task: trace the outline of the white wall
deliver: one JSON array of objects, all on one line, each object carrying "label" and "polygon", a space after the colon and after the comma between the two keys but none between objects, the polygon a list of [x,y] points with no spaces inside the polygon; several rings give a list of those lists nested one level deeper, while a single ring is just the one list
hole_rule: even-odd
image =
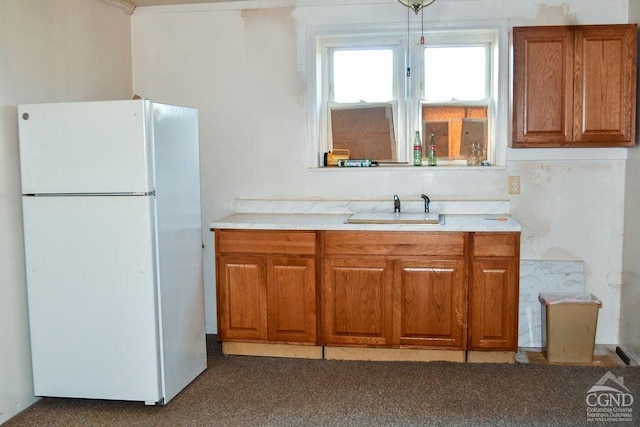
[{"label": "white wall", "polygon": [[626,167],[626,178],[627,182],[625,207],[624,212],[625,216],[624,255],[624,273],[622,277],[620,333],[620,344],[624,351],[636,361],[640,361],[640,312],[638,308],[640,304],[640,223],[637,216],[640,211],[640,150],[636,147],[627,162]]},{"label": "white wall", "polygon": [[[522,195],[511,197],[513,214],[523,225],[522,254],[523,259],[584,260],[586,289],[603,300],[597,336],[598,343],[618,343],[625,171],[626,150],[583,150],[578,160],[572,150],[547,151],[541,159],[535,149],[511,155],[506,167],[471,176],[452,170],[388,172],[384,170],[346,171],[306,169],[307,150],[306,75],[303,37],[306,25],[385,23],[406,23],[406,10],[395,1],[326,1],[297,1],[298,7],[269,8],[271,2],[253,1],[179,7],[137,8],[132,17],[134,88],[137,93],[161,101],[183,103],[200,109],[204,223],[233,212],[235,198],[271,198],[386,199],[396,192],[402,197],[417,199],[422,191],[436,199],[506,199],[506,173],[522,175]],[[598,0],[537,1],[451,0],[434,3],[424,11],[427,24],[491,20],[513,25],[627,23],[628,0],[611,0],[604,9]],[[216,331],[212,234],[205,231],[205,276],[208,332]]]},{"label": "white wall", "polygon": [[0,355],[0,424],[35,402],[31,372],[23,246],[16,106],[23,103],[93,100],[130,98],[132,91],[131,75],[130,16],[98,0],[0,0],[0,227],[2,231],[0,239]]},{"label": "white wall", "polygon": [[[624,351],[637,361],[640,361],[640,310],[640,265],[640,221],[638,221],[638,212],[640,212],[640,149],[636,147],[630,151],[629,159],[626,164],[626,177],[624,221],[625,230],[624,241],[622,290],[621,297],[620,343]],[[629,4],[629,22],[640,22],[640,2],[636,1]],[[640,123],[640,111],[636,122]],[[638,87],[640,87],[640,76]]]}]

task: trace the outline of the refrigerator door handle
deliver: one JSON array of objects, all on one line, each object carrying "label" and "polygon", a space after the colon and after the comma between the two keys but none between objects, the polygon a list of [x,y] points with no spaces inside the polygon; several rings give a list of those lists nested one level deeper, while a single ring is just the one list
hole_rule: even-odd
[{"label": "refrigerator door handle", "polygon": [[118,197],[127,196],[151,196],[155,197],[156,193],[155,189],[152,191],[148,192],[106,193],[29,193],[23,194],[23,196],[30,197],[89,197],[96,196],[103,197],[114,196]]}]

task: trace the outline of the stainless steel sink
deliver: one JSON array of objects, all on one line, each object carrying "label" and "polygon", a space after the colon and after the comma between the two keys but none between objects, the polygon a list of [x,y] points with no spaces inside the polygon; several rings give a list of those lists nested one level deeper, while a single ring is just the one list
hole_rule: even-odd
[{"label": "stainless steel sink", "polygon": [[399,213],[389,212],[361,212],[353,214],[347,219],[346,223],[353,224],[438,224],[443,225],[445,220],[444,215],[434,212],[425,213],[423,212],[403,212]]}]

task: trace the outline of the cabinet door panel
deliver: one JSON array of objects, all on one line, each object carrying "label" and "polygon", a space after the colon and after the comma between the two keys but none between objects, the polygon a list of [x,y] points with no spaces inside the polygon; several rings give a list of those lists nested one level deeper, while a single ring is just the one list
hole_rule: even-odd
[{"label": "cabinet door panel", "polygon": [[572,141],[573,101],[573,62],[574,42],[573,31],[566,27],[545,27],[543,31],[541,27],[514,28],[514,67],[513,98],[514,102],[513,147],[524,147],[561,146]]},{"label": "cabinet door panel", "polygon": [[256,256],[219,256],[218,261],[218,282],[217,280],[219,333],[221,340],[267,340],[267,330],[266,289],[264,285],[266,278],[266,269],[264,257]]},{"label": "cabinet door panel", "polygon": [[315,258],[273,258],[268,262],[267,271],[268,317],[268,340],[288,342],[316,342],[316,297],[315,274]]},{"label": "cabinet door panel", "polygon": [[593,26],[576,27],[575,95],[574,140],[578,142],[597,142],[599,146],[610,144],[634,146],[635,120],[634,111],[636,92],[637,29],[635,25]]},{"label": "cabinet door panel", "polygon": [[475,260],[470,292],[469,329],[470,343],[469,350],[494,350],[517,351],[518,311],[518,278],[519,266],[517,260]]},{"label": "cabinet door panel", "polygon": [[396,266],[396,284],[394,298],[394,329],[393,340],[394,344],[418,346],[443,347],[454,349],[466,349],[466,276],[464,272],[465,264],[463,260],[398,260]]},{"label": "cabinet door panel", "polygon": [[360,258],[331,259],[325,260],[323,271],[323,308],[325,340],[327,344],[386,345],[391,342],[391,290],[393,273],[391,262],[383,259],[365,259]]}]

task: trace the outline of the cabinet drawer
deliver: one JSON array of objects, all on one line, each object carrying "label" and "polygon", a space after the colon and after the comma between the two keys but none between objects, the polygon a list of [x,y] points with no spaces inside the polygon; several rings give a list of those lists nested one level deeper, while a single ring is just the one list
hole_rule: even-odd
[{"label": "cabinet drawer", "polygon": [[472,253],[474,257],[515,257],[519,256],[520,240],[520,233],[475,233],[473,237],[473,248]]},{"label": "cabinet drawer", "polygon": [[224,230],[216,229],[216,244],[217,252],[221,254],[282,254],[315,255],[316,251],[316,234],[312,231],[280,231],[250,230]]},{"label": "cabinet drawer", "polygon": [[328,255],[409,255],[425,256],[464,256],[465,251],[466,233],[430,232],[385,232],[329,231],[325,233],[324,248],[324,253]]}]

